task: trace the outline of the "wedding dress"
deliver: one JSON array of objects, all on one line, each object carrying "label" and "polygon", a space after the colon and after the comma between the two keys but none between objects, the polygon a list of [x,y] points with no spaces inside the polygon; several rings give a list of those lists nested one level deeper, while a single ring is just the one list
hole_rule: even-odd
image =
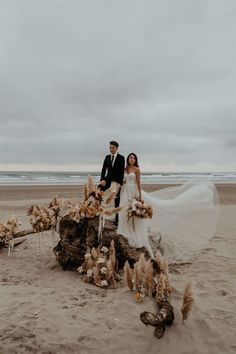
[{"label": "wedding dress", "polygon": [[177,187],[169,187],[154,192],[148,193],[142,190],[142,198],[146,204],[151,205],[153,209],[153,215],[152,219],[146,219],[135,217],[133,225],[133,220],[128,220],[127,213],[127,208],[131,200],[138,196],[138,191],[135,172],[125,173],[125,184],[121,187],[120,206],[124,208],[119,214],[119,220],[117,233],[124,235],[129,241],[130,246],[138,248],[145,247],[152,258],[156,252],[156,246],[161,238],[161,246],[164,252],[164,256],[171,262],[180,262],[193,260],[213,235],[215,230],[218,217],[218,195],[214,184],[206,182],[187,183]]}]

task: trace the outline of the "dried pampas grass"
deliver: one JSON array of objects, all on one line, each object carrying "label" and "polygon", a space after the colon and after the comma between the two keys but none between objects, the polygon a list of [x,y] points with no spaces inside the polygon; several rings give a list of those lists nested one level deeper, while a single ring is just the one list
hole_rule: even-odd
[{"label": "dried pampas grass", "polygon": [[109,258],[110,258],[113,270],[114,272],[116,269],[116,253],[114,244],[114,240],[112,240],[110,245],[109,252]]},{"label": "dried pampas grass", "polygon": [[164,274],[162,273],[160,273],[158,280],[158,282],[156,288],[156,300],[159,305],[162,301],[163,300],[166,288],[166,281],[165,277],[166,278]]},{"label": "dried pampas grass", "polygon": [[138,262],[137,261],[134,265],[134,281],[135,287],[138,292],[141,292],[142,287],[143,283],[143,274],[141,264]]},{"label": "dried pampas grass", "polygon": [[152,297],[153,289],[153,267],[151,262],[150,260],[145,263],[145,284],[146,294],[150,297]]},{"label": "dried pampas grass", "polygon": [[160,270],[162,271],[164,267],[163,266],[163,258],[159,250],[157,250],[156,255],[156,262]]},{"label": "dried pampas grass", "polygon": [[130,265],[128,261],[126,261],[124,267],[124,271],[126,282],[130,290],[133,290],[133,271],[130,267]]},{"label": "dried pampas grass", "polygon": [[182,314],[183,321],[187,319],[192,308],[193,302],[194,304],[194,299],[192,289],[192,285],[190,281],[186,286],[185,289],[183,298],[183,302],[181,310]]},{"label": "dried pampas grass", "polygon": [[89,175],[87,181],[87,192],[88,196],[95,191],[96,188],[94,184],[92,176]]}]

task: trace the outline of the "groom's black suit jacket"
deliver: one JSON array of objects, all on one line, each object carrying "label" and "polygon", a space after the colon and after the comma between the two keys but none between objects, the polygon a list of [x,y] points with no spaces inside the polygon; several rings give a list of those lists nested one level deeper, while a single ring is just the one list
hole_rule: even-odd
[{"label": "groom's black suit jacket", "polygon": [[124,172],[125,164],[125,160],[124,156],[123,156],[118,153],[114,162],[113,166],[112,167],[111,159],[111,155],[108,155],[105,157],[101,173],[101,179],[99,180],[105,180],[107,184],[106,185],[105,189],[109,188],[111,184],[113,181],[118,183],[122,185],[123,184]]}]

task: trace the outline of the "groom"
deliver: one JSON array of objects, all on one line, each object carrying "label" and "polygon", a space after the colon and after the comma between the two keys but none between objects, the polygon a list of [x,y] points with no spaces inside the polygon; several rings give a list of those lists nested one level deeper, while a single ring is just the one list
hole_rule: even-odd
[{"label": "groom", "polygon": [[[125,163],[125,159],[124,156],[123,156],[118,153],[118,149],[119,145],[117,141],[111,141],[110,144],[110,154],[105,157],[101,173],[100,183],[98,187],[99,188],[103,191],[104,191],[110,187],[112,182],[116,182],[117,183],[121,186],[123,183]],[[115,201],[115,207],[118,207],[120,203],[120,187],[119,190],[116,196]],[[115,225],[118,225],[118,214],[116,214],[115,221]]]}]

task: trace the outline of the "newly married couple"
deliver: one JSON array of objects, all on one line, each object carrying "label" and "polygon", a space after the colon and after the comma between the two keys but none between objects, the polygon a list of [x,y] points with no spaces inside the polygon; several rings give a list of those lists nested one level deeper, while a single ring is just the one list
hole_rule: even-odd
[{"label": "newly married couple", "polygon": [[[110,187],[112,182],[116,182],[120,187],[115,200],[115,207],[119,206],[123,208],[116,217],[115,222],[117,226],[117,233],[123,235],[128,239],[130,246],[138,248],[145,247],[153,259],[155,251],[155,241],[157,244],[161,235],[162,238],[162,245],[166,256],[170,262],[189,261],[195,257],[214,233],[218,215],[218,200],[215,186],[211,183],[198,181],[197,183],[186,183],[180,186],[164,188],[154,192],[148,193],[141,189],[141,173],[138,162],[138,159],[135,153],[130,153],[126,159],[118,152],[119,144],[115,141],[110,141],[110,154],[105,157],[102,169],[100,182],[98,188],[104,191]],[[150,219],[135,217],[134,220],[129,219],[127,209],[133,199],[138,199],[153,207],[153,217]]]}]

